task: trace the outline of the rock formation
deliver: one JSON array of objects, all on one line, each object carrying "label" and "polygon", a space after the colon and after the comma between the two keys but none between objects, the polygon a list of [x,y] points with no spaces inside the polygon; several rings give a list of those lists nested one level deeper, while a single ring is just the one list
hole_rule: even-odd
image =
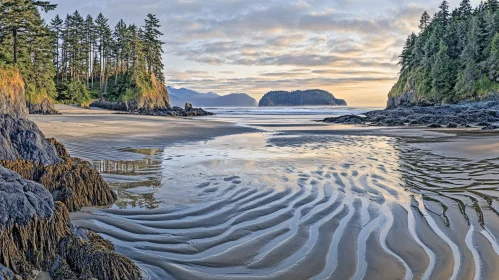
[{"label": "rock formation", "polygon": [[52,101],[46,97],[39,102],[35,103],[29,102],[25,103],[28,108],[30,114],[51,115],[55,115],[60,113],[56,110]]},{"label": "rock formation", "polygon": [[191,108],[190,110],[186,110],[186,108],[175,107],[166,109],[149,109],[145,108],[134,110],[129,110],[129,107],[125,103],[119,102],[112,102],[106,101],[101,99],[90,104],[90,108],[91,107],[101,108],[115,111],[126,112],[129,114],[141,115],[162,116],[201,116],[214,115],[200,108]]},{"label": "rock formation", "polygon": [[13,68],[8,68],[0,67],[0,114],[8,114],[14,117],[14,118],[18,118],[27,116],[28,111],[25,105],[25,98],[24,83],[19,71]]},{"label": "rock formation", "polygon": [[361,116],[353,115],[348,115],[324,119],[324,122],[348,124],[364,124],[380,126],[402,126],[407,125],[427,126],[431,128],[437,128],[444,127],[448,128],[467,127],[473,125],[479,127],[485,127],[485,130],[497,129],[492,123],[499,122],[499,101],[490,101],[486,102],[479,102],[458,104],[454,105],[398,107],[391,109],[367,112]]},{"label": "rock formation", "polygon": [[304,91],[295,91],[291,92],[285,91],[272,91],[264,95],[259,104],[260,107],[273,106],[346,106],[347,104],[344,100],[340,99],[336,99],[332,94],[326,91],[320,90],[306,90]]},{"label": "rock formation", "polygon": [[129,260],[115,253],[112,245],[95,234],[82,229],[72,227],[69,218],[69,210],[74,211],[86,206],[108,205],[116,199],[116,195],[104,181],[97,171],[92,168],[91,164],[80,159],[72,158],[63,146],[54,139],[47,139],[34,123],[26,119],[27,112],[22,81],[15,70],[0,68],[0,77],[10,77],[9,82],[0,79],[0,279],[35,279],[35,271],[50,271],[53,279],[141,279],[141,273],[138,267]]}]

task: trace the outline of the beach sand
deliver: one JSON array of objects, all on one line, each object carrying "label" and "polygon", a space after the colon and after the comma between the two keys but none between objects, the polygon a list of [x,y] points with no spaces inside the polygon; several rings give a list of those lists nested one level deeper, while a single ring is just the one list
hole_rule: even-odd
[{"label": "beach sand", "polygon": [[319,124],[298,119],[284,122],[275,119],[252,121],[243,116],[238,118],[182,119],[111,114],[107,111],[90,111],[64,107],[61,116],[30,116],[48,137],[55,137],[67,146],[72,155],[91,160],[107,181],[119,194],[119,200],[107,209],[88,209],[72,215],[72,222],[96,231],[114,243],[118,251],[137,262],[147,278],[155,279],[497,279],[499,275],[499,202],[499,155],[498,134],[464,130],[440,130],[358,127]]}]

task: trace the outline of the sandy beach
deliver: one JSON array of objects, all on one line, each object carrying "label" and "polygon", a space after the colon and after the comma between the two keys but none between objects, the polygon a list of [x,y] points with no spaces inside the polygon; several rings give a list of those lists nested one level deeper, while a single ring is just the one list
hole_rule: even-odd
[{"label": "sandy beach", "polygon": [[225,113],[208,118],[192,119],[119,115],[103,110],[85,110],[64,106],[59,116],[31,116],[47,137],[55,137],[65,145],[72,155],[90,160],[119,195],[119,201],[105,209],[88,209],[72,215],[72,221],[78,225],[94,230],[115,244],[117,251],[135,261],[149,279],[496,279],[499,275],[499,244],[499,205],[498,200],[499,134],[466,130],[438,130],[345,126],[311,122],[321,116],[261,116]]}]

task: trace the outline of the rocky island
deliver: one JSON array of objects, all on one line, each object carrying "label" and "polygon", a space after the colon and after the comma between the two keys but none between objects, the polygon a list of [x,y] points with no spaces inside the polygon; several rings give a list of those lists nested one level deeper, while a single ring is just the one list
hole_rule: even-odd
[{"label": "rocky island", "polygon": [[307,90],[303,91],[299,90],[290,92],[286,91],[273,91],[269,92],[263,96],[259,103],[259,107],[280,106],[346,106],[347,104],[345,100],[335,98],[332,94],[326,91],[320,90]]}]

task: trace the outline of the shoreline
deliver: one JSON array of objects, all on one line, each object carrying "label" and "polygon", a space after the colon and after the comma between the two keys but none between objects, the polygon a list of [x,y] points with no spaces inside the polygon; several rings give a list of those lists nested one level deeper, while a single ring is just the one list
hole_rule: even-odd
[{"label": "shoreline", "polygon": [[[71,220],[80,226],[88,227],[114,243],[118,252],[134,260],[151,278],[166,277],[177,279],[233,279],[225,269],[236,274],[249,272],[242,267],[231,267],[248,254],[252,239],[244,239],[245,234],[261,238],[286,236],[286,226],[274,233],[261,224],[265,220],[281,220],[280,200],[300,195],[306,201],[315,197],[314,203],[319,203],[332,195],[345,200],[345,205],[351,214],[336,211],[342,218],[369,217],[364,212],[370,196],[364,197],[359,189],[378,190],[370,203],[385,205],[385,199],[399,205],[388,212],[395,218],[392,227],[401,231],[387,236],[373,234],[364,246],[376,248],[376,239],[385,241],[395,251],[402,246],[420,247],[406,240],[405,212],[410,210],[411,195],[418,197],[422,194],[439,199],[431,189],[406,189],[399,187],[405,177],[398,178],[400,160],[418,166],[418,155],[437,159],[448,168],[447,161],[453,164],[479,164],[483,161],[494,162],[499,158],[499,136],[497,132],[465,129],[435,129],[407,127],[379,127],[314,123],[308,120],[265,122],[242,119],[172,119],[91,112],[56,116],[32,116],[42,131],[63,141],[75,156],[83,156],[97,161],[106,181],[122,194],[118,205],[102,208],[86,208],[71,215]],[[253,205],[249,212],[242,211],[238,219],[255,216],[256,227],[263,230],[245,229],[240,245],[232,245],[221,236],[220,250],[210,257],[212,248],[212,231],[224,225],[234,203]],[[437,205],[429,201],[418,200],[420,211],[428,211],[440,227]],[[341,232],[342,236],[357,235],[367,238],[369,232],[360,234],[355,231],[355,222],[349,221]],[[415,214],[415,224],[428,232],[438,232],[435,226],[429,227]],[[188,256],[199,253],[201,257],[214,261],[208,268]],[[303,259],[322,262],[320,248],[311,247],[313,254]],[[396,263],[381,247],[379,264]],[[440,275],[447,275],[453,265],[437,263]],[[458,185],[461,181],[459,172],[442,174]],[[196,264],[202,272],[190,274],[181,267]],[[450,202],[444,201],[451,209],[448,219],[455,220],[460,217]],[[429,246],[438,246],[442,236],[439,232],[436,237],[427,239]],[[332,219],[326,226],[332,233],[340,221]],[[375,258],[368,254],[363,265],[378,264]],[[275,249],[283,248],[284,252],[302,244],[290,245],[284,243]],[[339,183],[328,187],[328,182],[340,177],[345,187]],[[327,243],[331,235],[319,232],[320,239]],[[404,275],[404,267],[392,269],[396,275]],[[305,265],[301,273],[308,276],[313,270]],[[430,160],[423,168],[440,168]],[[356,249],[348,250],[336,242],[349,257]],[[445,249],[438,257],[453,258]],[[137,138],[129,135],[134,129],[138,129]],[[419,176],[418,180],[434,180],[430,177]],[[465,226],[458,223],[459,232],[465,230]],[[243,219],[241,226],[254,221]],[[328,208],[336,205],[331,198]],[[81,127],[77,124],[87,123],[88,127]],[[305,206],[296,209],[295,216]],[[232,229],[224,229],[225,234],[229,234]],[[339,259],[339,266],[347,265]],[[104,134],[101,129],[112,129]],[[329,164],[326,170],[319,166]],[[265,273],[256,269],[254,273]],[[356,244],[354,239],[349,244]]]}]

